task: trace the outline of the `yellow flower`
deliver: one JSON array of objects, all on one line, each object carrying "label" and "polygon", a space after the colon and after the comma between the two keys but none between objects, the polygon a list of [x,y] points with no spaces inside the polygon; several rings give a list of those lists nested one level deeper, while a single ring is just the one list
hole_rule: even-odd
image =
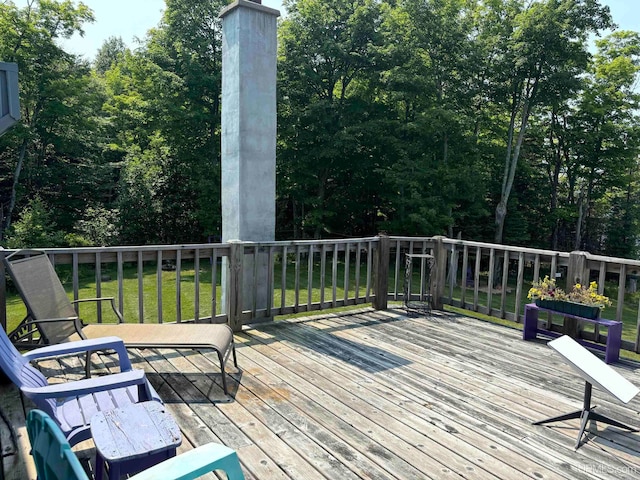
[{"label": "yellow flower", "polygon": [[597,288],[597,281],[590,282],[588,289],[584,287],[580,284],[576,284],[568,295],[568,299],[573,302],[587,305],[596,306],[603,308],[607,306],[611,305],[611,301],[605,296],[598,293]]},{"label": "yellow flower", "polygon": [[528,298],[534,300],[538,299],[547,300],[554,300],[569,301],[586,305],[602,307],[611,305],[610,300],[605,296],[598,293],[598,289],[597,282],[590,282],[588,287],[579,283],[574,285],[570,292],[565,292],[556,286],[555,279],[550,279],[548,275],[543,278],[533,282],[528,294]]}]

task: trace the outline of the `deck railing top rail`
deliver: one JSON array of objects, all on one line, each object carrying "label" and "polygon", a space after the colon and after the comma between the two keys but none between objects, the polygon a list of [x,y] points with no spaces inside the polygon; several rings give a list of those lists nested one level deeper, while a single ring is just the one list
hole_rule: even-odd
[{"label": "deck railing top rail", "polygon": [[495,244],[483,242],[470,241],[458,239],[452,239],[443,237],[443,242],[448,245],[464,246],[476,248],[487,249],[487,250],[492,249],[498,251],[508,251],[514,253],[519,253],[532,254],[544,256],[555,256],[565,258],[569,258],[571,252],[564,252],[551,250],[530,248],[528,247],[522,247],[509,245]]},{"label": "deck railing top rail", "polygon": [[[228,248],[228,244],[222,243],[206,243],[202,244],[186,244],[164,245],[119,246],[82,247],[67,247],[43,248],[39,249],[51,255],[58,255],[62,254],[69,255],[76,254],[107,253],[130,252],[147,252],[168,251],[183,250],[187,249],[191,250],[196,249]],[[15,249],[2,249],[5,256],[18,250]]]},{"label": "deck railing top rail", "polygon": [[640,260],[627,259],[623,258],[615,257],[611,257],[594,254],[587,252],[574,252],[577,253],[584,254],[589,261],[620,265],[624,264],[625,265],[639,267],[640,269]]}]

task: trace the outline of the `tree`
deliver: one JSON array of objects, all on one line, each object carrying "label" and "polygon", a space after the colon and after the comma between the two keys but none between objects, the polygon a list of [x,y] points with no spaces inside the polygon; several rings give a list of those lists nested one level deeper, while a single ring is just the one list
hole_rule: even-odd
[{"label": "tree", "polygon": [[97,205],[88,207],[84,213],[83,218],[76,223],[75,229],[78,236],[86,240],[87,244],[95,246],[104,246],[115,245],[119,237],[118,224],[119,212],[116,210],[109,210],[99,204]]},{"label": "tree", "polygon": [[380,51],[381,4],[371,0],[344,1],[301,0],[286,3],[288,15],[281,23],[279,31],[279,92],[283,93],[279,99],[279,149],[277,159],[279,209],[287,209],[295,235],[319,237],[323,234],[343,235],[370,229],[376,220],[376,180],[372,174],[376,167],[379,141],[384,132],[380,127],[384,122],[384,115],[371,96],[371,83],[382,70],[384,59]]},{"label": "tree", "polygon": [[103,74],[113,66],[122,60],[126,51],[128,50],[124,42],[121,37],[114,37],[112,36],[105,40],[97,53],[93,63],[94,68],[99,74]]},{"label": "tree", "polygon": [[389,68],[380,92],[398,123],[396,130],[391,130],[399,141],[394,142],[397,148],[392,163],[383,173],[388,181],[383,195],[389,204],[384,227],[392,231],[400,231],[412,234],[441,233],[453,236],[455,231],[475,232],[472,217],[484,217],[485,170],[482,165],[478,135],[481,120],[477,113],[483,97],[478,79],[482,78],[479,43],[471,41],[470,32],[474,31],[477,2],[465,0],[441,0],[429,2],[405,0],[388,14],[384,26]]},{"label": "tree", "polygon": [[[573,186],[573,192],[581,208],[576,223],[576,234],[574,248],[582,248],[587,244],[592,245],[597,243],[601,226],[608,222],[602,217],[592,215],[593,207],[604,199],[611,198],[615,204],[611,206],[614,213],[629,230],[632,226],[629,221],[629,201],[637,195],[633,186],[637,180],[639,148],[638,111],[640,104],[640,95],[635,90],[640,69],[640,34],[627,31],[620,31],[596,42],[598,50],[586,81],[586,86],[580,97],[574,119],[575,133],[569,170],[569,180]],[[638,233],[629,232],[632,237]],[[590,216],[593,222],[587,222]],[[590,233],[590,224],[594,232]],[[610,214],[606,214],[610,221]]]},{"label": "tree", "polygon": [[22,214],[20,219],[14,223],[8,236],[8,248],[30,248],[49,247],[52,245],[63,245],[65,233],[62,230],[58,229],[52,217],[52,213],[45,203],[39,196],[35,196],[29,201]]},{"label": "tree", "polygon": [[601,7],[596,0],[546,0],[531,3],[524,9],[519,4],[509,1],[503,4],[505,22],[509,25],[508,36],[502,39],[504,52],[496,62],[497,87],[494,92],[496,101],[508,108],[509,115],[506,145],[506,150],[500,195],[495,211],[495,243],[502,243],[504,223],[525,133],[531,115],[537,104],[547,104],[559,96],[566,98],[579,87],[579,76],[586,70],[588,60],[587,43],[588,35],[612,26],[608,7]]},{"label": "tree", "polygon": [[[221,80],[221,24],[217,16],[225,2],[203,2],[195,0],[168,0],[161,24],[148,33],[145,44],[134,52],[126,52],[104,75],[109,98],[104,108],[111,118],[116,147],[121,157],[122,174],[120,178],[118,207],[121,213],[123,242],[142,242],[181,242],[206,239],[210,235],[219,235],[221,227],[220,202],[220,102]],[[143,201],[158,219],[139,219],[139,211],[128,207]],[[134,173],[155,172],[156,177],[136,183]]]},{"label": "tree", "polygon": [[[0,155],[0,164],[4,173],[0,195],[3,208],[3,216],[0,234],[9,228],[21,191],[28,198],[36,191],[49,203],[63,197],[66,212],[71,216],[79,205],[69,201],[69,189],[78,188],[70,197],[77,199],[83,197],[84,182],[99,184],[99,178],[81,167],[92,163],[91,154],[95,152],[89,131],[95,132],[95,110],[97,103],[97,91],[93,89],[87,66],[62,50],[56,42],[61,38],[68,38],[76,32],[82,33],[82,24],[94,20],[91,12],[83,3],[75,7],[71,2],[39,1],[28,1],[24,9],[19,9],[11,2],[0,4],[0,58],[18,63],[22,114],[21,124],[2,139],[3,148]],[[72,218],[63,218],[70,226],[73,222]],[[58,171],[51,178],[54,168]]]}]

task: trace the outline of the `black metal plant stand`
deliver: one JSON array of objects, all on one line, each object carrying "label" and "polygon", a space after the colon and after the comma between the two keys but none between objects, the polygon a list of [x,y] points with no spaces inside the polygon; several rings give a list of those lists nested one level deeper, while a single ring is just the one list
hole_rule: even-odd
[{"label": "black metal plant stand", "polygon": [[[405,256],[405,274],[403,294],[403,301],[406,311],[417,314],[428,315],[431,311],[432,296],[430,287],[431,281],[431,272],[436,259],[430,254],[413,254],[407,253]],[[415,294],[412,293],[413,265],[415,260],[419,260],[420,270],[420,286],[419,293]]]}]

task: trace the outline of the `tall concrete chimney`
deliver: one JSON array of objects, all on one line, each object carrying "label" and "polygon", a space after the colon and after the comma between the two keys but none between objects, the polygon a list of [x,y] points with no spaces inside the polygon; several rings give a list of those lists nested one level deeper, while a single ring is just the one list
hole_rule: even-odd
[{"label": "tall concrete chimney", "polygon": [[[222,242],[233,240],[256,242],[273,241],[275,237],[276,137],[277,131],[276,100],[277,22],[280,11],[263,6],[259,1],[237,0],[222,10],[219,16],[222,20],[222,189]],[[243,292],[253,292],[253,263],[246,259]],[[257,309],[266,306],[267,292],[258,288]],[[266,272],[267,256],[258,257],[258,272]],[[266,285],[266,277],[256,279],[258,287]]]}]

